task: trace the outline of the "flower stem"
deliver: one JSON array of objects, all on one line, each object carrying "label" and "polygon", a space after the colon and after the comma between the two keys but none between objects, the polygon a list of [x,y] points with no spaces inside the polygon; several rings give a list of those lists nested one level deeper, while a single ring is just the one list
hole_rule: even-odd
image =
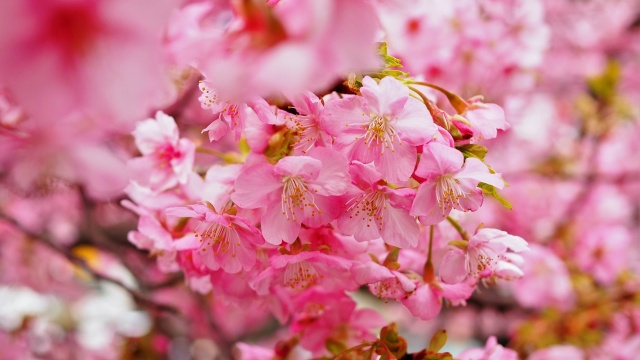
[{"label": "flower stem", "polygon": [[447,98],[450,103],[459,114],[463,113],[468,109],[470,105],[460,96],[441,87],[437,85],[426,82],[414,81],[409,80],[404,83],[410,84],[426,86],[434,89],[444,94]]},{"label": "flower stem", "polygon": [[432,283],[435,278],[435,271],[434,267],[432,263],[432,248],[433,244],[434,230],[435,226],[431,224],[429,232],[429,246],[427,260],[424,266],[423,271],[423,280],[427,283]]},{"label": "flower stem", "polygon": [[447,218],[448,222],[452,225],[464,240],[467,241],[469,240],[469,235],[467,231],[454,219],[450,216],[447,216]]},{"label": "flower stem", "polygon": [[238,154],[232,153],[226,153],[222,152],[212,149],[198,146],[196,148],[196,152],[215,156],[229,164],[242,164],[243,162],[241,158]]}]

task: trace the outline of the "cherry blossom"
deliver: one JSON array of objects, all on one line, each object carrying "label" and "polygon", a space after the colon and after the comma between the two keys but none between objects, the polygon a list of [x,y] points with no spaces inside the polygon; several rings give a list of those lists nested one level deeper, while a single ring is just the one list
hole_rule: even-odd
[{"label": "cherry blossom", "polygon": [[214,270],[222,268],[225,272],[234,273],[244,270],[249,270],[256,263],[256,253],[255,246],[265,243],[259,232],[253,225],[243,218],[223,213],[218,213],[204,205],[195,204],[185,208],[169,208],[166,212],[168,216],[173,216],[196,219],[198,223],[190,237],[181,239],[185,243],[184,248],[188,248],[189,244],[191,248],[196,249],[195,253],[209,269]]},{"label": "cherry blossom", "polygon": [[192,170],[195,153],[195,144],[189,140],[179,137],[179,131],[174,119],[159,111],[154,119],[149,119],[139,123],[133,133],[138,148],[143,156],[135,159],[131,163],[133,167],[142,171],[147,171],[146,175],[149,185],[155,190],[164,190],[180,183],[185,185]]},{"label": "cherry blossom", "polygon": [[378,83],[370,77],[365,77],[362,81],[361,96],[349,97],[328,102],[325,107],[324,128],[335,137],[335,148],[342,151],[351,160],[357,160],[365,164],[373,162],[385,180],[394,183],[399,183],[407,181],[414,169],[417,158],[416,146],[421,145],[434,136],[437,130],[427,109],[417,100],[410,96],[408,88],[392,77],[385,77]]},{"label": "cherry blossom", "polygon": [[231,198],[239,206],[247,208],[266,208],[261,221],[263,234],[267,242],[277,245],[282,242],[291,243],[295,241],[299,233],[301,225],[316,226],[328,223],[336,218],[340,210],[337,196],[344,194],[350,182],[347,160],[337,152],[324,148],[315,148],[305,156],[292,156],[281,159],[275,166],[266,163],[254,165],[243,170],[234,184],[236,189]]},{"label": "cherry blossom", "polygon": [[488,184],[500,189],[505,186],[499,174],[492,174],[484,163],[475,158],[469,158],[465,160],[462,153],[455,149],[434,141],[426,145],[415,173],[425,180],[418,189],[411,211],[411,215],[418,216],[423,224],[436,224],[449,215],[452,209],[463,211],[475,211],[482,205],[483,197],[481,189],[477,187],[480,182]]}]

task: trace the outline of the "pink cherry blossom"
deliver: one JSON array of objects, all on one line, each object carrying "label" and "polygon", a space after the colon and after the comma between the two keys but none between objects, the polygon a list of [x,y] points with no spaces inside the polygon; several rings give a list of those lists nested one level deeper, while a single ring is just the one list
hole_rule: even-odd
[{"label": "pink cherry blossom", "polygon": [[347,194],[346,209],[338,218],[337,224],[339,230],[348,235],[353,235],[357,241],[370,241],[381,237],[387,244],[403,248],[416,246],[418,242],[418,235],[420,230],[415,218],[408,213],[414,196],[413,189],[392,189],[385,185],[379,185],[383,177],[373,167],[354,162],[351,166],[351,172],[353,180],[358,186],[353,188]]},{"label": "pink cherry blossom", "polygon": [[479,100],[469,102],[470,106],[463,115],[471,124],[475,138],[479,140],[484,139],[494,139],[497,135],[497,130],[506,130],[509,126],[505,119],[504,110],[496,104],[490,103],[484,103]]},{"label": "pink cherry blossom", "polygon": [[374,340],[375,336],[372,330],[383,326],[385,322],[379,313],[371,309],[356,309],[356,303],[343,293],[320,291],[308,291],[298,299],[300,311],[294,314],[291,328],[294,333],[298,333],[302,335],[301,345],[318,356],[325,352],[327,340],[332,340],[350,346],[355,345],[365,340]]},{"label": "pink cherry blossom", "polygon": [[499,344],[494,336],[491,336],[487,341],[484,348],[475,348],[469,349],[460,354],[458,357],[461,360],[519,360],[518,353],[513,350],[506,348]]},{"label": "pink cherry blossom", "polygon": [[353,290],[358,286],[348,277],[343,276],[348,272],[352,264],[348,259],[316,251],[303,251],[298,253],[283,254],[271,256],[269,260],[269,265],[264,271],[254,278],[251,285],[259,295],[265,295],[270,292],[272,287],[284,287],[296,293],[312,287],[321,287],[326,290],[340,290],[344,289]]},{"label": "pink cherry blossom", "polygon": [[442,261],[440,273],[444,281],[448,283],[457,283],[464,280],[468,276],[479,278],[494,276],[501,278],[509,279],[522,277],[523,273],[520,267],[523,260],[520,256],[507,251],[520,252],[529,250],[527,242],[521,238],[496,229],[483,228],[468,240],[466,252],[458,248],[451,249],[445,256]]},{"label": "pink cherry blossom", "polygon": [[522,269],[524,276],[520,279],[511,283],[511,287],[514,289],[513,294],[517,301],[524,306],[537,309],[540,309],[552,306],[564,310],[568,309],[574,304],[575,296],[568,269],[562,260],[551,250],[536,244],[530,244],[530,252],[524,252],[522,255],[525,261]]},{"label": "pink cherry blossom", "polygon": [[214,270],[222,269],[229,273],[236,273],[242,270],[250,270],[256,262],[256,246],[264,243],[259,231],[245,219],[224,213],[219,214],[206,206],[197,204],[184,208],[169,208],[166,212],[168,216],[191,218],[195,219],[197,223],[192,235],[183,239],[184,243],[189,242],[192,248],[196,249],[195,253],[209,269]]},{"label": "pink cherry blossom", "polygon": [[165,67],[161,45],[162,31],[173,5],[171,1],[135,1],[55,0],[43,2],[32,0],[7,0],[0,3],[0,83],[7,86],[27,113],[40,121],[55,122],[60,118],[80,111],[107,122],[113,128],[123,125],[123,121],[133,121],[141,118],[154,107],[162,105],[174,95]]},{"label": "pink cherry blossom", "polygon": [[[265,3],[252,1],[234,2],[233,12],[216,10],[207,26],[193,26],[195,35],[183,39],[206,38],[210,33],[208,48],[194,60],[198,68],[208,79],[215,79],[217,88],[224,98],[242,101],[255,96],[268,96],[279,92],[298,93],[325,89],[352,71],[374,69],[380,65],[375,53],[374,41],[378,25],[372,6],[364,0],[345,1],[331,0],[319,2],[303,0]],[[202,17],[194,16],[191,21],[198,22]],[[201,32],[205,35],[197,35],[199,27]],[[353,22],[353,18],[358,18],[358,23]]]},{"label": "pink cherry blossom", "polygon": [[582,235],[576,247],[576,261],[581,268],[594,276],[596,280],[604,284],[609,284],[613,282],[623,269],[627,266],[628,260],[628,249],[631,242],[631,236],[627,229],[621,226],[602,226],[592,230],[591,232]]},{"label": "pink cherry blossom", "polygon": [[426,180],[419,186],[410,214],[419,216],[422,223],[429,225],[436,224],[448,216],[452,209],[463,211],[475,211],[481,206],[483,199],[482,191],[477,186],[481,182],[491,185],[499,189],[505,186],[499,174],[492,174],[484,163],[475,158],[468,158],[464,161],[464,156],[460,151],[437,142],[431,142],[425,146],[415,174]]},{"label": "pink cherry blossom", "polygon": [[204,109],[210,109],[215,118],[211,124],[202,130],[202,132],[208,132],[210,141],[217,141],[229,131],[233,132],[237,141],[243,129],[247,111],[249,110],[246,104],[242,103],[233,103],[219,98],[215,89],[206,81],[201,81],[199,87],[202,93],[198,100],[200,101],[201,105]]},{"label": "pink cherry blossom", "polygon": [[402,304],[408,309],[413,316],[425,320],[430,320],[436,317],[441,311],[444,299],[449,300],[453,305],[463,304],[472,294],[475,289],[476,282],[471,279],[455,284],[448,284],[435,280],[429,283],[425,283],[421,279],[417,282],[416,289],[413,293],[402,300]]},{"label": "pink cherry blossom", "polygon": [[532,353],[526,360],[563,360],[567,359],[576,360],[585,360],[585,355],[584,351],[577,347],[570,345],[556,345],[544,349],[538,350]]},{"label": "pink cherry blossom", "polygon": [[361,285],[369,285],[371,293],[382,299],[392,299],[399,301],[404,299],[416,289],[415,283],[402,273],[371,261],[353,265],[351,269],[351,273],[355,281]]},{"label": "pink cherry blossom", "polygon": [[378,83],[370,77],[365,77],[362,81],[363,85],[360,89],[362,96],[355,96],[328,102],[325,107],[324,128],[335,137],[335,148],[344,152],[350,160],[357,160],[365,164],[373,162],[385,180],[394,183],[401,183],[407,181],[413,172],[417,158],[416,146],[420,146],[436,134],[437,129],[426,107],[421,102],[410,96],[408,88],[392,77],[385,77]]},{"label": "pink cherry blossom", "polygon": [[304,154],[317,145],[323,146],[330,143],[329,137],[321,128],[320,121],[323,115],[324,106],[320,99],[314,94],[310,92],[306,92],[299,95],[289,97],[298,115],[296,115],[283,111],[278,112],[278,116],[283,118],[283,121],[292,132],[294,137],[294,148]]},{"label": "pink cherry blossom", "polygon": [[302,224],[315,227],[328,223],[337,217],[340,210],[337,196],[344,194],[350,182],[347,160],[337,152],[324,148],[314,148],[305,156],[291,156],[283,158],[274,166],[264,163],[251,166],[242,171],[235,183],[236,189],[231,198],[238,206],[251,209],[258,208],[266,208],[261,221],[261,229],[267,242],[277,245],[283,242],[292,243],[296,240]]},{"label": "pink cherry blossom", "polygon": [[180,138],[178,128],[173,118],[161,112],[156,112],[156,119],[148,119],[139,123],[133,133],[137,147],[143,156],[132,160],[132,166],[137,169],[150,172],[145,174],[149,184],[153,189],[161,191],[179,184],[185,184],[191,174],[195,155],[195,145],[191,140]]}]

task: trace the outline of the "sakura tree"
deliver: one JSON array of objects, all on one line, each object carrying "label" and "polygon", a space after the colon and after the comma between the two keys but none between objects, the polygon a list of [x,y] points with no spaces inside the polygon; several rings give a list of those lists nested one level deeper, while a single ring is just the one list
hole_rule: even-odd
[{"label": "sakura tree", "polygon": [[410,359],[511,360],[634,359],[640,351],[640,161],[635,160],[640,132],[640,3],[636,0],[457,0],[453,1],[365,0],[3,0],[0,4],[0,295],[0,359]]}]

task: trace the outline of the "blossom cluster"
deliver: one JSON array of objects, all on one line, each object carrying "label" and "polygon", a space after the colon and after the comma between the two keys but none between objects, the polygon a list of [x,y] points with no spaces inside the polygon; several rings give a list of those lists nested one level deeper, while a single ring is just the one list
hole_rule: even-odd
[{"label": "blossom cluster", "polygon": [[[463,238],[447,252],[437,270],[432,261],[434,226],[451,218],[449,214],[478,211],[484,201],[482,186],[502,189],[505,181],[471,151],[473,138],[485,137],[507,126],[500,106],[458,99],[466,108],[463,113],[450,116],[411,84],[413,80],[362,76],[349,93],[332,92],[320,98],[311,92],[287,97],[289,106],[274,107],[261,97],[248,104],[223,102],[209,80],[201,81],[201,106],[212,112],[213,122],[201,131],[210,133],[211,145],[196,146],[194,141],[180,136],[174,119],[159,111],[154,118],[139,123],[133,134],[141,155],[130,162],[140,175],[126,191],[132,200],[123,203],[140,216],[139,228],[128,237],[137,247],[157,254],[161,269],[181,269],[195,291],[211,292],[227,301],[246,303],[248,307],[268,309],[283,322],[292,319],[291,332],[301,334],[300,345],[318,355],[323,354],[327,341],[348,345],[370,338],[369,330],[384,323],[375,313],[366,316],[347,303],[356,304],[345,294],[365,284],[377,298],[398,300],[416,317],[427,321],[437,316],[445,300],[459,305],[469,298],[480,279],[510,279],[522,276],[520,252],[529,250],[525,240],[496,229],[481,228],[472,237],[462,233]],[[246,139],[248,149],[230,148],[220,141],[226,129],[230,137]],[[328,309],[312,314],[313,326],[297,324],[296,317],[310,307]],[[210,157],[197,166],[194,161],[197,150]],[[444,125],[457,130],[456,122],[463,123],[464,135],[458,130],[454,136]],[[334,316],[331,307],[342,313]],[[467,157],[457,146],[468,151]]]}]

